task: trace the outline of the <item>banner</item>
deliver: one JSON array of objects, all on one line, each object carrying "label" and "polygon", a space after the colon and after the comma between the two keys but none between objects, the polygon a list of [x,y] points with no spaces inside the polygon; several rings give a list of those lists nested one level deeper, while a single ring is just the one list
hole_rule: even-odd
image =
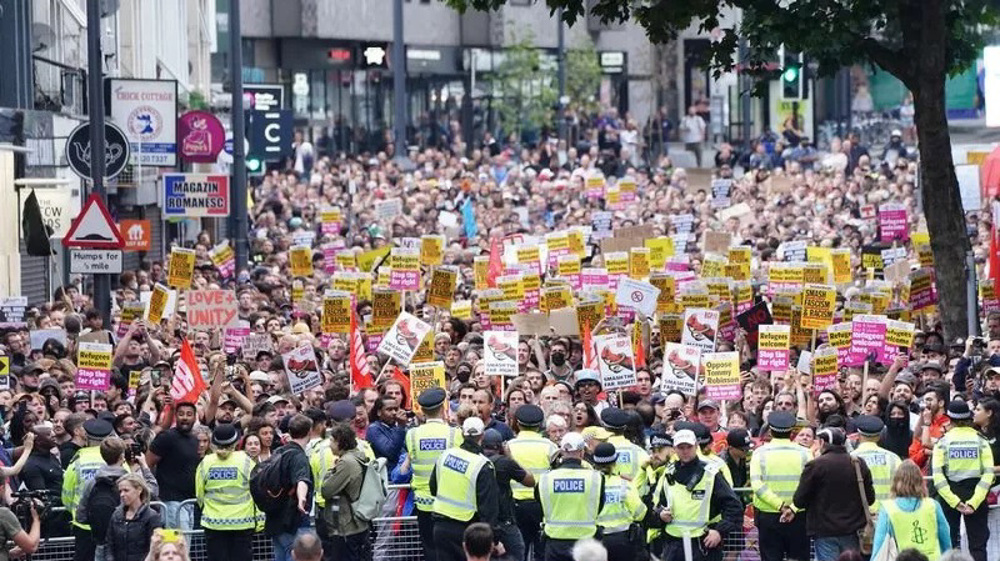
[{"label": "banner", "polygon": [[681,343],[697,347],[704,353],[709,353],[715,351],[715,340],[718,329],[719,311],[705,309],[686,309],[684,315],[684,327],[682,333]]},{"label": "banner", "polygon": [[186,293],[187,303],[187,320],[189,327],[193,329],[206,328],[225,328],[238,319],[238,310],[236,294],[230,290],[193,290]]},{"label": "banner", "polygon": [[110,386],[110,378],[112,363],[113,346],[109,344],[80,341],[78,345],[78,368],[76,376],[76,389],[87,390],[106,391]]},{"label": "banner", "polygon": [[177,247],[173,247],[170,253],[167,276],[168,285],[175,288],[182,289],[190,289],[193,281],[193,277],[196,258],[196,250]]},{"label": "banner", "polygon": [[446,389],[445,364],[440,361],[430,362],[414,363],[409,366],[408,370],[410,382],[410,390],[409,395],[414,396],[412,400],[414,412],[418,413],[422,412],[416,398],[420,396],[423,392],[429,389],[436,388]]},{"label": "banner", "polygon": [[709,399],[722,400],[739,400],[742,396],[739,356],[739,352],[717,352],[702,354],[702,363],[704,367],[706,394]]},{"label": "banner", "polygon": [[631,341],[628,336],[616,334],[595,337],[594,342],[598,359],[603,390],[608,391],[634,386],[637,382]]},{"label": "banner", "polygon": [[399,365],[404,367],[408,365],[423,340],[432,330],[431,326],[406,312],[401,312],[378,346],[378,352],[387,355]]},{"label": "banner", "polygon": [[661,383],[661,391],[677,390],[688,396],[695,396],[697,389],[697,382],[701,358],[701,351],[698,347],[671,342],[667,342],[665,348],[666,359],[663,364],[663,377]]},{"label": "banner", "polygon": [[761,371],[780,371],[789,369],[791,327],[787,325],[759,325],[757,366]]},{"label": "banner", "polygon": [[514,331],[488,331],[483,334],[485,343],[484,356],[485,373],[489,376],[518,376],[517,352],[518,346],[518,333]]},{"label": "banner", "polygon": [[303,345],[281,355],[289,383],[290,390],[293,395],[300,395],[304,392],[322,386],[323,380],[315,354],[312,346]]}]

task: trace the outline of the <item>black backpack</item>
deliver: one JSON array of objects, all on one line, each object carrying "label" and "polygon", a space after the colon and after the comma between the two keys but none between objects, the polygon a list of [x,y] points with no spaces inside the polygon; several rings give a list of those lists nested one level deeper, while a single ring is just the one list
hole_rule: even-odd
[{"label": "black backpack", "polygon": [[120,504],[120,495],[115,480],[107,477],[99,477],[94,480],[94,484],[88,497],[86,506],[88,523],[91,527],[91,533],[97,543],[104,543],[113,513]]},{"label": "black backpack", "polygon": [[258,509],[268,515],[273,515],[283,512],[294,491],[294,487],[287,484],[285,475],[282,468],[282,458],[283,452],[279,451],[266,460],[254,466],[250,475],[249,488],[252,498]]}]

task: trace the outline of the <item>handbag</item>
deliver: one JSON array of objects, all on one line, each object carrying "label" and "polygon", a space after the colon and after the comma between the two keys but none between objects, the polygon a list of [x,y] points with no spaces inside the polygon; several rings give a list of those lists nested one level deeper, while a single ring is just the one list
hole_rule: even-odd
[{"label": "handbag", "polygon": [[861,554],[866,556],[871,555],[874,535],[874,524],[872,515],[868,506],[867,496],[864,487],[863,478],[858,459],[852,457],[852,462],[854,465],[861,502],[866,518],[866,522],[865,527],[858,531],[859,549]]},{"label": "handbag", "polygon": [[880,549],[872,555],[870,561],[895,561],[898,555],[898,548],[894,536],[888,532],[885,538],[881,545]]}]

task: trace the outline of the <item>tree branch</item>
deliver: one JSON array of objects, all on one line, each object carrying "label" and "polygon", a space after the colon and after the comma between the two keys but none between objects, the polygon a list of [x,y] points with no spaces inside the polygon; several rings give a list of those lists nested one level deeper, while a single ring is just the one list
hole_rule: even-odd
[{"label": "tree branch", "polygon": [[865,37],[861,39],[861,47],[869,56],[873,61],[885,70],[899,79],[910,89],[914,89],[916,77],[909,65],[905,63],[906,58],[903,53],[889,48],[871,37]]}]

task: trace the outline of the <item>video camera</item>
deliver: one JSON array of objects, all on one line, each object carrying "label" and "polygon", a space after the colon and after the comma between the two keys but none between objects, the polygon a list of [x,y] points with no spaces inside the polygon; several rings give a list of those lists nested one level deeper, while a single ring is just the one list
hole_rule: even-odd
[{"label": "video camera", "polygon": [[32,518],[31,513],[31,507],[33,502],[40,519],[44,518],[45,515],[59,499],[57,494],[48,490],[43,489],[39,490],[31,490],[21,489],[11,493],[15,500],[11,505],[10,509],[15,515],[23,528],[26,530],[31,527]]}]

